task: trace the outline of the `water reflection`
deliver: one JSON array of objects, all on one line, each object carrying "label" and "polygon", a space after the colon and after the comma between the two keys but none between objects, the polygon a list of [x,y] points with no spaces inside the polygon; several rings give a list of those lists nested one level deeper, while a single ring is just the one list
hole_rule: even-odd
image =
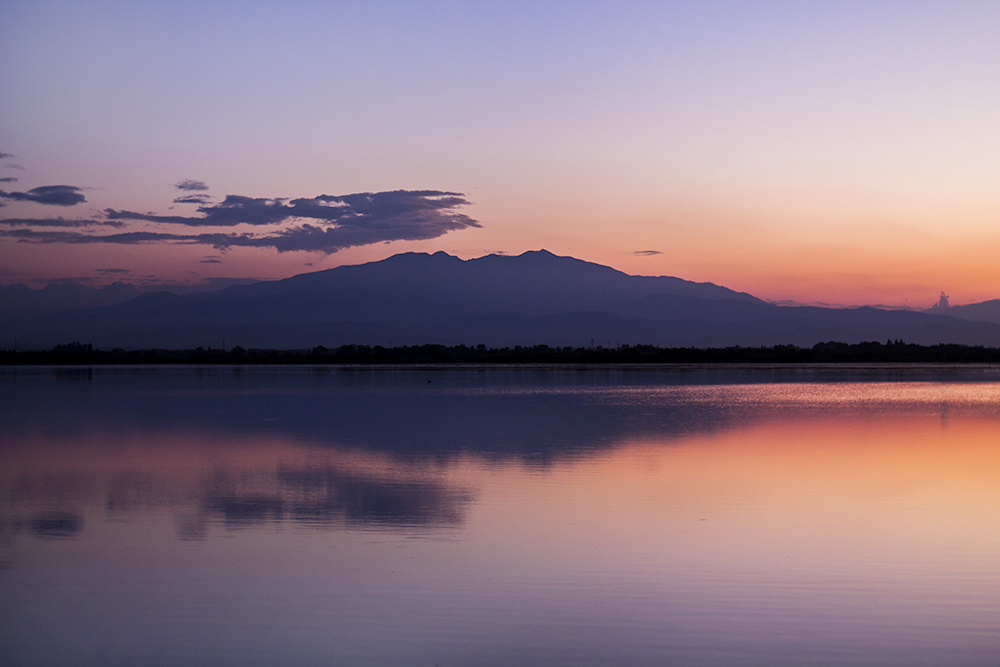
[{"label": "water reflection", "polygon": [[[40,512],[22,523],[36,536],[46,538],[63,538],[72,537],[83,528],[83,517],[75,513],[63,511],[64,512]],[[21,522],[14,521],[11,527],[14,533],[21,527]]]},{"label": "water reflection", "polygon": [[285,520],[320,527],[347,525],[361,526],[412,527],[457,525],[461,523],[465,506],[472,497],[468,492],[433,481],[417,479],[399,479],[389,480],[361,477],[330,468],[278,466],[273,477],[269,475],[251,479],[225,471],[220,471],[207,481],[198,509],[205,522],[217,516],[228,529]]},{"label": "water reflection", "polygon": [[1000,384],[984,381],[985,370],[932,369],[899,379],[820,374],[753,377],[696,370],[687,384],[670,372],[446,371],[428,378],[426,369],[352,371],[207,369],[99,370],[69,378],[42,371],[0,375],[0,526],[0,655],[7,664],[429,664],[980,665],[1000,663]]},{"label": "water reflection", "polygon": [[[248,446],[245,441],[225,444],[213,439],[207,454],[190,445],[193,435],[179,452],[172,442],[160,441],[135,450],[105,442],[69,452],[61,448],[49,451],[36,440],[27,451],[16,447],[6,448],[2,457],[5,470],[0,491],[5,499],[0,517],[6,533],[15,535],[25,530],[38,537],[73,537],[83,529],[85,511],[102,510],[108,520],[128,520],[132,514],[163,509],[175,513],[180,538],[204,538],[208,526],[215,522],[230,530],[286,521],[316,528],[354,527],[359,528],[438,529],[461,526],[467,504],[474,499],[469,489],[445,480],[426,466],[392,464],[383,457],[345,451],[310,452],[308,447],[296,448],[264,441]],[[54,472],[50,469],[71,468],[73,473]]]},{"label": "water reflection", "polygon": [[[69,443],[101,437],[129,442],[137,432],[173,433],[179,439],[191,430],[229,441],[240,435],[255,440],[263,434],[323,446],[351,446],[405,457],[446,459],[469,452],[502,459],[514,456],[541,462],[602,450],[642,433],[669,439],[689,433],[718,431],[769,419],[789,409],[799,412],[841,410],[872,413],[934,402],[959,410],[973,409],[1000,414],[1000,406],[978,395],[1000,377],[997,368],[986,366],[795,368],[774,367],[712,370],[700,367],[672,370],[633,368],[386,369],[307,367],[281,369],[236,367],[0,369],[0,416],[5,421],[0,443],[15,443],[31,438]],[[896,388],[889,399],[882,395],[886,380]],[[860,393],[837,391],[844,386],[868,388]]]}]

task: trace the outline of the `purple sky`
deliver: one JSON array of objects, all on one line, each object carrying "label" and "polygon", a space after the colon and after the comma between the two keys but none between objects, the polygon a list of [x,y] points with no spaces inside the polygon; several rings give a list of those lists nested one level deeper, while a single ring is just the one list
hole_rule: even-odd
[{"label": "purple sky", "polygon": [[279,277],[411,251],[446,251],[463,257],[544,248],[638,273],[710,281],[779,301],[928,306],[946,289],[954,304],[1000,297],[1000,187],[999,3],[891,2],[435,3],[7,2],[0,13],[0,284],[73,279],[101,284],[115,277],[140,284]]}]

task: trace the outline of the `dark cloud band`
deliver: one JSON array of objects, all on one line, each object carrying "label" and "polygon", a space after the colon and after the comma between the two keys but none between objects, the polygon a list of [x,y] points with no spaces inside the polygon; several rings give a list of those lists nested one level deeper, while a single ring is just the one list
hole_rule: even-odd
[{"label": "dark cloud band", "polygon": [[0,225],[6,225],[14,227],[24,227],[49,228],[53,227],[72,228],[105,227],[120,229],[126,227],[125,223],[118,221],[110,221],[86,219],[68,220],[61,218],[47,218],[43,219],[27,218],[20,218],[4,219],[0,218]]},{"label": "dark cloud band", "polygon": [[105,213],[109,219],[142,221],[202,227],[216,227],[241,225],[273,225],[296,219],[307,219],[343,225],[350,224],[365,224],[413,214],[417,212],[449,214],[453,209],[469,204],[460,193],[433,191],[401,191],[362,193],[340,196],[322,195],[312,198],[286,199],[268,199],[229,195],[219,204],[201,206],[197,209],[203,216],[165,216],[107,209]]},{"label": "dark cloud band", "polygon": [[208,185],[201,180],[185,179],[175,184],[175,188],[179,190],[188,192],[193,191],[205,191],[209,189]]},{"label": "dark cloud band", "polygon": [[[295,222],[294,226],[264,233],[220,233],[180,234],[146,231],[124,232],[116,234],[94,234],[76,231],[59,231],[24,229],[0,231],[1,235],[32,243],[96,243],[129,244],[169,243],[210,245],[218,249],[237,247],[273,248],[279,251],[317,251],[330,254],[346,248],[399,240],[423,240],[435,238],[452,231],[481,226],[477,221],[455,209],[469,204],[462,194],[442,191],[401,191],[362,193],[340,196],[323,195],[309,199],[259,199],[229,195],[221,204],[198,207],[203,217],[165,216],[110,210],[106,211],[109,225],[124,225],[124,221],[138,221],[199,227],[230,227],[242,224],[258,226]],[[75,226],[63,224],[38,224],[34,226]]]},{"label": "dark cloud band", "polygon": [[187,203],[204,205],[209,203],[210,199],[210,195],[198,194],[193,195],[187,195],[175,198],[172,203]]},{"label": "dark cloud band", "polygon": [[87,201],[78,187],[62,185],[35,187],[27,192],[8,192],[0,191],[0,198],[18,201],[23,201],[56,206],[73,206]]}]

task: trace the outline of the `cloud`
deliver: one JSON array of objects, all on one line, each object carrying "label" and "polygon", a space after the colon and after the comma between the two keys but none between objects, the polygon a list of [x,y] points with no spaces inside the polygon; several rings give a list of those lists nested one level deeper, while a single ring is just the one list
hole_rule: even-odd
[{"label": "cloud", "polygon": [[11,154],[0,151],[0,159],[12,158],[16,157],[12,154]]},{"label": "cloud", "polygon": [[55,185],[53,186],[43,186],[32,189],[27,192],[15,192],[7,193],[0,190],[0,198],[4,198],[17,201],[25,201],[49,205],[64,206],[73,206],[87,201],[77,186]]},{"label": "cloud", "polygon": [[137,245],[163,242],[185,244],[207,244],[220,247],[239,235],[219,234],[183,235],[152,232],[127,232],[104,235],[89,234],[73,231],[41,231],[29,229],[17,229],[8,231],[0,230],[0,237],[14,238],[23,242],[43,244],[55,243],[76,244],[85,244],[106,243],[122,245]]},{"label": "cloud", "polygon": [[210,200],[210,195],[197,194],[195,195],[187,195],[173,199],[173,203],[181,203],[208,204]]},{"label": "cloud", "polygon": [[3,166],[6,168],[22,171],[25,171],[25,169],[22,165],[16,164],[7,164]]},{"label": "cloud", "polygon": [[58,217],[41,219],[31,218],[20,218],[4,219],[0,218],[0,225],[4,225],[30,227],[58,227],[71,228],[94,227],[107,227],[119,229],[124,228],[126,224],[120,221],[108,221],[87,219],[69,220]]},{"label": "cloud", "polygon": [[132,274],[131,270],[123,268],[106,268],[102,269],[97,269],[96,273],[104,275],[121,275]]},{"label": "cloud", "polygon": [[[164,216],[106,209],[107,225],[122,228],[130,221],[176,224],[191,227],[231,227],[243,224],[255,226],[293,224],[287,227],[256,233],[235,233],[215,232],[184,234],[147,231],[128,231],[115,234],[27,229],[0,231],[0,235],[31,243],[57,243],[80,244],[103,243],[124,245],[158,243],[193,244],[211,245],[219,251],[235,247],[274,248],[280,252],[297,251],[316,251],[331,254],[345,248],[402,240],[426,240],[469,227],[481,227],[480,223],[455,209],[469,204],[462,194],[442,191],[401,191],[361,193],[340,196],[322,195],[312,198],[288,199],[264,199],[229,195],[220,204],[199,206],[198,210],[203,216]],[[49,219],[7,224],[29,227],[73,227],[100,224],[93,221],[56,221]]]},{"label": "cloud", "polygon": [[204,259],[199,260],[199,263],[212,264],[219,264],[223,263],[221,258],[212,256],[208,256],[203,258]]},{"label": "cloud", "polygon": [[448,232],[471,226],[481,226],[462,214],[453,217],[417,216],[380,221],[378,225],[345,225],[325,228],[306,224],[258,239],[276,248],[279,252],[299,250],[316,250],[331,253],[341,249],[397,240],[425,240],[435,238]]},{"label": "cloud", "polygon": [[633,255],[642,256],[650,256],[661,255],[663,252],[656,250],[639,250],[632,253]]},{"label": "cloud", "polygon": [[204,216],[165,216],[107,209],[106,214],[109,219],[146,221],[159,223],[206,227],[234,226],[239,224],[258,225],[271,225],[297,219],[307,219],[352,226],[376,226],[394,220],[419,216],[427,218],[446,217],[466,220],[465,226],[480,226],[474,220],[451,210],[469,204],[460,193],[433,191],[402,191],[362,193],[341,196],[321,195],[313,198],[285,199],[268,199],[229,195],[219,204],[202,206],[197,210]]},{"label": "cloud", "polygon": [[209,189],[208,185],[201,180],[185,179],[175,184],[175,188],[182,191],[205,191]]},{"label": "cloud", "polygon": [[0,178],[0,182],[6,183],[10,183],[17,182],[19,178],[13,177],[2,177],[4,178]]}]

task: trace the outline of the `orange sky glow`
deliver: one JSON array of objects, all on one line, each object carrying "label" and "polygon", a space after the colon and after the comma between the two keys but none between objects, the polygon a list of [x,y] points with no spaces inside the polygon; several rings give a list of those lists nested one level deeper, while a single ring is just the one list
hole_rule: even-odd
[{"label": "orange sky glow", "polygon": [[[414,251],[451,253],[466,258],[544,248],[640,275],[667,275],[724,285],[775,302],[927,308],[945,291],[954,305],[1000,298],[1000,187],[1000,91],[994,71],[1000,52],[994,29],[1000,18],[997,4],[969,2],[760,2],[737,3],[438,4],[434,3],[211,4],[4,3],[0,10],[0,90],[0,285],[25,282],[35,288],[56,280],[171,285],[277,278]],[[200,180],[206,207],[230,195],[271,200],[402,190],[458,192],[469,204],[454,209],[479,223],[411,240],[389,236],[327,250],[221,246],[217,242],[168,239],[94,243],[92,236],[120,233],[264,235],[304,223],[295,217],[269,226],[203,227],[133,218],[110,226],[73,227],[65,221],[109,222],[108,209],[149,216],[198,216],[198,204],[176,203],[179,182]],[[40,201],[37,188],[68,185],[86,201],[70,205]]]}]

